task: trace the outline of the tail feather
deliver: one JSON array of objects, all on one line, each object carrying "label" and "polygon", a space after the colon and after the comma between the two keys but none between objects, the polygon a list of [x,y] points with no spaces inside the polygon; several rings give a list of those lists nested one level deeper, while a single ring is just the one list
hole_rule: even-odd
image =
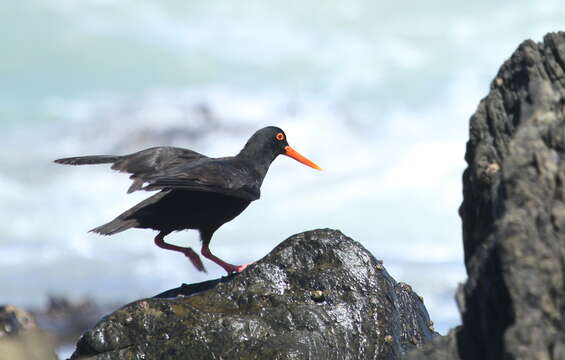
[{"label": "tail feather", "polygon": [[54,160],[55,163],[70,165],[89,165],[94,164],[113,163],[122,158],[122,156],[102,155],[94,155],[92,156],[84,156],[64,158],[60,159]]},{"label": "tail feather", "polygon": [[88,231],[104,235],[112,235],[126,230],[136,226],[140,224],[134,219],[130,219],[124,220],[119,217],[105,224]]},{"label": "tail feather", "polygon": [[[112,235],[127,230],[127,229],[140,226],[139,218],[143,218],[148,214],[145,212],[147,208],[156,203],[173,191],[171,190],[164,190],[144,200],[121,214],[113,220],[89,231],[92,232],[104,235]],[[143,227],[149,227],[148,225]]]}]

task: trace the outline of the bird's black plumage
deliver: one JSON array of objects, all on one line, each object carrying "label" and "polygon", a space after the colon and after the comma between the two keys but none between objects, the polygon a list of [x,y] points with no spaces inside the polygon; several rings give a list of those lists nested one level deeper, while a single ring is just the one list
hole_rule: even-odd
[{"label": "bird's black plumage", "polygon": [[191,150],[173,147],[156,147],[143,150],[132,154],[120,156],[97,155],[57,159],[56,163],[74,165],[111,163],[114,170],[131,174],[132,184],[128,189],[128,193],[139,190],[160,191],[126,211],[110,222],[90,230],[99,234],[110,235],[132,228],[148,228],[160,231],[154,242],[162,248],[183,252],[199,270],[205,270],[197,254],[190,248],[176,246],[164,242],[164,238],[169,232],[187,229],[195,229],[200,232],[202,243],[202,254],[217,263],[229,272],[242,270],[245,266],[239,267],[226,263],[211,254],[208,246],[213,234],[220,226],[236,217],[253,201],[259,199],[261,185],[271,163],[280,154],[288,155],[309,166],[319,169],[319,167],[290,148],[283,131],[276,127],[266,127],[253,134],[244,147],[235,157],[211,158]]}]

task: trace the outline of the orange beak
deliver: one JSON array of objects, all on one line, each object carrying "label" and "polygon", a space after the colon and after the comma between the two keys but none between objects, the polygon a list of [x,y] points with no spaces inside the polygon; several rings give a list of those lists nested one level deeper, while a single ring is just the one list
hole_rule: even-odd
[{"label": "orange beak", "polygon": [[284,155],[288,156],[308,166],[318,170],[322,170],[319,166],[302,155],[289,146],[287,146],[283,149],[285,150]]}]

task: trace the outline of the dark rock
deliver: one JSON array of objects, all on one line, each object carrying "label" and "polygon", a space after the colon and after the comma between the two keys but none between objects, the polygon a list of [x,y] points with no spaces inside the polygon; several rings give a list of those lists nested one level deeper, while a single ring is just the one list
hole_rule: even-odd
[{"label": "dark rock", "polygon": [[213,288],[190,295],[171,299],[154,298],[137,301],[126,306],[105,318],[81,338],[71,359],[173,359],[177,358],[210,359],[397,359],[405,352],[432,340],[435,334],[428,326],[430,320],[422,302],[409,286],[396,282],[367,250],[338,231],[325,229],[312,231],[296,235],[284,241],[267,256],[228,281],[209,283]]},{"label": "dark rock", "polygon": [[466,156],[468,166],[463,175],[464,199],[460,211],[463,222],[463,238],[468,279],[459,292],[458,297],[464,326],[409,356],[414,359],[565,359],[565,68],[565,32],[546,34],[543,43],[538,44],[530,40],[523,42],[509,60],[505,62],[492,84],[488,96],[482,100],[471,120]]}]

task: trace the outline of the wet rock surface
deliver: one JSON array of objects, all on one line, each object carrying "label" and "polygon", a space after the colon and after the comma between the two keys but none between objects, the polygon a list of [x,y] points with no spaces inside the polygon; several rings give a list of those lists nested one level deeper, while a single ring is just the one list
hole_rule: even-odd
[{"label": "wet rock surface", "polygon": [[[397,282],[389,276],[382,264],[357,242],[334,230],[325,229],[298,234],[284,241],[268,255],[238,275],[222,281],[207,282],[191,288],[186,285],[153,298],[136,301],[111,314],[82,336],[71,359],[173,359],[177,358],[210,359],[398,359],[407,351],[430,341],[435,336],[426,310],[421,300],[408,285]],[[191,295],[165,299],[162,295]]]},{"label": "wet rock surface", "polygon": [[468,167],[463,175],[464,200],[460,210],[463,223],[465,262],[469,278],[457,295],[462,314],[463,325],[419,351],[409,354],[411,359],[565,359],[565,64],[565,32],[546,34],[543,43],[524,41],[510,59],[506,61],[493,81],[488,96],[482,100],[471,120],[466,156]]}]

